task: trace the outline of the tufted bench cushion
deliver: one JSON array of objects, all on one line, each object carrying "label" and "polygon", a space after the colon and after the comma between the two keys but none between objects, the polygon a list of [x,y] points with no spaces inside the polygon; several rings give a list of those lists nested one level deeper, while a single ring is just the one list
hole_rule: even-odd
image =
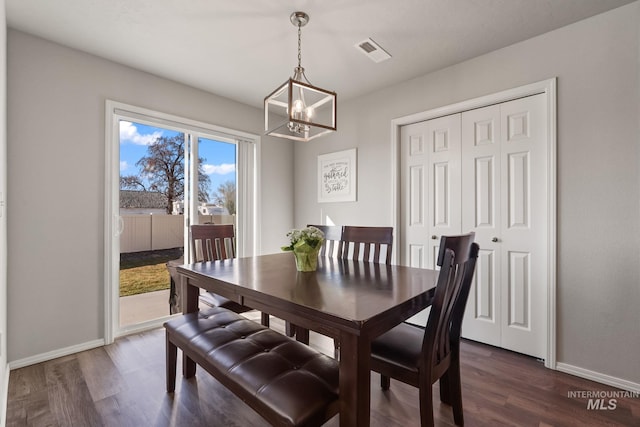
[{"label": "tufted bench cushion", "polygon": [[167,342],[167,392],[174,392],[175,386],[177,348],[181,349],[186,356],[202,367],[273,425],[280,426],[320,426],[339,411],[338,394],[338,382],[339,374],[337,361],[309,347],[224,308],[216,307],[207,310],[180,316],[165,323]]}]

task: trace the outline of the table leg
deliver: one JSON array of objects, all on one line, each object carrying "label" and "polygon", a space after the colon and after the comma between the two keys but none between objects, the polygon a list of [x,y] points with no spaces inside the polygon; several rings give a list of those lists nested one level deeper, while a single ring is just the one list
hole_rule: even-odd
[{"label": "table leg", "polygon": [[340,377],[339,382],[340,404],[340,426],[347,426],[368,427],[370,423],[370,341],[358,336],[342,332],[340,338]]},{"label": "table leg", "polygon": [[185,314],[198,311],[199,307],[199,299],[200,289],[196,286],[191,285],[188,280],[187,276],[181,276],[181,284],[182,288],[181,290],[182,296],[183,310],[183,314]]},{"label": "table leg", "polygon": [[[182,292],[183,314],[191,313],[198,311],[200,289],[198,287],[190,285],[186,277],[182,275],[181,280]],[[186,378],[190,378],[194,376],[196,371],[196,365],[194,361],[183,354],[183,376]]]}]

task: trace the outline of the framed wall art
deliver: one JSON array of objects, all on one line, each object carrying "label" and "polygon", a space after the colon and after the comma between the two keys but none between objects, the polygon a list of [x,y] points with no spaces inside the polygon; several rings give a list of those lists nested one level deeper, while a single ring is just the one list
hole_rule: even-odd
[{"label": "framed wall art", "polygon": [[356,153],[356,148],[347,150],[325,154],[318,156],[318,202],[322,203],[327,202],[335,202],[356,201],[357,176]]}]

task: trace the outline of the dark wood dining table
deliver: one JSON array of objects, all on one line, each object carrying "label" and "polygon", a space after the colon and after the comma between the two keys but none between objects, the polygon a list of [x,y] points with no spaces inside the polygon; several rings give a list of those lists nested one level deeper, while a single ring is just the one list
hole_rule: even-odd
[{"label": "dark wood dining table", "polygon": [[199,288],[214,292],[239,303],[270,314],[299,326],[339,340],[340,352],[339,368],[340,426],[370,426],[370,346],[371,340],[429,306],[433,297],[438,271],[400,266],[330,258],[320,258],[316,272],[298,272],[291,252],[178,266],[177,271],[181,276],[182,294],[186,297],[182,308],[185,313],[198,311]]}]

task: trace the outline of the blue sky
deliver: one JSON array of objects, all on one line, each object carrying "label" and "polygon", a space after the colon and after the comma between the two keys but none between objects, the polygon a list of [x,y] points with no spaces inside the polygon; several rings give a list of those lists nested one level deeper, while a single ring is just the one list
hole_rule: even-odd
[{"label": "blue sky", "polygon": [[[125,121],[120,121],[120,175],[125,176],[139,173],[135,163],[147,153],[147,146],[152,143],[159,137],[174,137],[182,132]],[[205,160],[202,166],[205,173],[211,178],[211,190],[215,191],[221,183],[228,181],[235,182],[236,178],[236,145],[209,139],[202,139],[199,143],[199,156]]]}]

